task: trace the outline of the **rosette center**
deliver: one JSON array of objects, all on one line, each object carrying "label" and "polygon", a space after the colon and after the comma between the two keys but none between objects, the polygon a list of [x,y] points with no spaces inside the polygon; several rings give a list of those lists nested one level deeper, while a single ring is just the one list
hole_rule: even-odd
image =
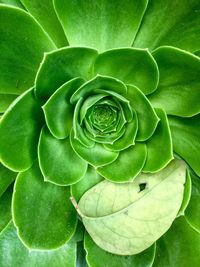
[{"label": "rosette center", "polygon": [[117,113],[117,111],[116,110],[111,108],[110,106],[106,105],[96,105],[91,109],[93,109],[91,114],[92,120],[94,125],[105,127],[110,125],[112,122],[116,121]]}]

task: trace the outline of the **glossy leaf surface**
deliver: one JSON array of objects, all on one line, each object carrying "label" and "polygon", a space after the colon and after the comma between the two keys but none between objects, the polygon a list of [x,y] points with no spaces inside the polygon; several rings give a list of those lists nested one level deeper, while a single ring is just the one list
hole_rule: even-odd
[{"label": "glossy leaf surface", "polygon": [[20,0],[21,2],[25,7],[34,17],[40,24],[48,34],[57,47],[67,46],[68,43],[61,25],[56,15],[53,4],[53,1],[45,0],[42,1],[38,0],[30,0],[32,1],[26,0]]},{"label": "glossy leaf surface", "polygon": [[109,151],[109,150],[105,148],[102,144],[97,143],[96,142],[92,148],[88,148],[80,143],[79,141],[74,138],[74,134],[72,131],[70,137],[71,144],[73,148],[76,153],[90,164],[96,167],[105,165],[115,161],[119,154],[118,152]]},{"label": "glossy leaf surface", "polygon": [[81,47],[67,47],[45,54],[43,61],[38,71],[35,83],[36,89],[36,95],[40,98],[45,99],[49,97],[64,83],[74,78],[80,77],[86,79],[91,78],[93,70],[93,65],[94,61],[97,56],[97,51],[93,49],[89,48]]},{"label": "glossy leaf surface", "polygon": [[3,230],[9,222],[10,221],[12,216],[11,209],[12,194],[13,190],[13,186],[10,186],[4,193],[0,198],[0,235]]},{"label": "glossy leaf surface", "polygon": [[[183,117],[190,117],[200,112],[200,105],[198,101],[200,98],[200,89],[199,91],[200,81],[199,73],[200,69],[200,61],[199,57],[193,55],[187,52],[176,48],[170,47],[162,47],[155,50],[153,54],[159,67],[160,77],[158,88],[155,93],[152,94],[148,97],[153,106],[164,109],[167,114],[180,116]],[[179,103],[177,106],[177,102]]]},{"label": "glossy leaf surface", "polygon": [[0,34],[1,38],[0,47],[0,73],[1,71],[0,80],[0,93],[13,94],[19,94],[33,86],[35,76],[44,52],[50,51],[56,48],[52,42],[36,21],[28,14],[21,9],[19,9],[4,5],[5,6],[0,6]]},{"label": "glossy leaf surface", "polygon": [[198,266],[200,261],[200,253],[199,255],[200,247],[200,234],[191,228],[184,218],[185,217],[180,217],[175,221],[170,229],[157,243],[157,250],[155,260],[153,267],[179,267]]},{"label": "glossy leaf surface", "polygon": [[34,96],[33,90],[29,90],[17,98],[6,112],[1,120],[0,125],[0,157],[2,162],[8,167],[14,171],[21,171],[25,170],[31,166],[34,160],[37,156],[37,145],[41,128],[41,124],[43,123],[43,117],[42,110],[39,103],[36,100]]},{"label": "glossy leaf surface", "polygon": [[200,34],[199,30],[200,18],[200,2],[197,0],[190,0],[192,1],[184,0],[149,0],[148,8],[144,17],[140,28],[135,40],[134,45],[136,47],[150,48],[152,50],[162,45],[168,45],[177,47],[193,52],[200,48]]},{"label": "glossy leaf surface", "polygon": [[67,0],[63,2],[62,0],[54,0],[54,4],[56,11],[65,31],[65,33],[71,46],[86,46],[93,47],[101,51],[111,48],[120,47],[130,47],[133,41],[135,35],[138,29],[143,15],[147,5],[147,0],[124,0],[123,3],[119,0],[111,1],[101,0],[97,2],[95,1],[79,1],[77,0],[73,1]]},{"label": "glossy leaf surface", "polygon": [[191,196],[190,201],[187,208],[185,212],[185,215],[186,219],[193,228],[200,233],[200,223],[199,216],[198,216],[200,213],[200,178],[195,175],[196,174],[191,173],[192,187]]},{"label": "glossy leaf surface", "polygon": [[187,208],[191,199],[192,184],[190,171],[187,168],[186,175],[186,181],[184,187],[184,194],[182,203],[178,214],[177,217],[182,216],[184,216]]},{"label": "glossy leaf surface", "polygon": [[103,176],[102,178],[96,171],[95,168],[89,165],[87,171],[84,176],[80,181],[75,184],[71,186],[71,192],[72,196],[77,200],[75,201],[79,201],[83,194],[87,192],[90,188],[94,186],[103,180]]},{"label": "glossy leaf surface", "polygon": [[120,152],[118,158],[112,163],[108,165],[97,168],[97,172],[107,179],[114,182],[128,182],[133,181],[134,178],[139,174],[143,167],[145,162],[147,153],[146,150],[146,145],[143,143],[136,143],[135,145],[131,146],[125,150],[121,151]]},{"label": "glossy leaf surface", "polygon": [[94,73],[114,77],[122,81],[126,84],[136,85],[144,94],[148,94],[153,92],[156,88],[158,83],[158,68],[156,63],[151,54],[146,50],[130,48],[122,49],[115,49],[107,51],[99,55],[95,63],[94,68]]},{"label": "glossy leaf surface", "polygon": [[12,102],[18,95],[12,94],[7,94],[3,93],[5,94],[0,94],[0,112],[2,112],[2,113],[6,111],[6,110]]},{"label": "glossy leaf surface", "polygon": [[198,175],[200,175],[200,164],[199,166],[200,158],[200,115],[197,115],[191,118],[181,118],[170,116],[169,119],[169,123],[171,131],[173,143],[173,147],[174,151],[186,161],[196,173]]},{"label": "glossy leaf surface", "polygon": [[147,140],[146,144],[147,148],[147,157],[143,170],[145,172],[156,172],[160,170],[166,166],[174,157],[173,156],[173,148],[171,135],[168,121],[166,113],[161,109],[156,109],[156,112],[160,120],[156,129],[154,133],[151,138]]},{"label": "glossy leaf surface", "polygon": [[20,0],[0,0],[0,3],[3,4],[10,5],[16,7],[18,7],[24,9],[23,5],[22,5]]},{"label": "glossy leaf surface", "polygon": [[69,198],[70,196],[69,188],[57,186],[43,181],[42,175],[36,162],[30,169],[18,175],[14,188],[13,209],[13,219],[18,231],[18,234],[20,238],[27,247],[31,249],[54,249],[60,247],[71,238],[75,230],[76,224],[76,217],[75,212]]},{"label": "glossy leaf surface", "polygon": [[140,141],[144,141],[151,137],[155,130],[157,126],[159,119],[155,111],[152,107],[149,101],[145,96],[139,89],[134,86],[127,85],[127,100],[128,98],[132,107],[136,112],[138,120],[138,132],[136,138],[136,140]]},{"label": "glossy leaf surface", "polygon": [[76,257],[76,245],[73,241],[66,244],[60,248],[53,250],[43,250],[39,251],[35,250],[28,250],[21,242],[17,234],[17,232],[12,222],[10,222],[0,236],[0,265],[3,267],[13,266],[20,267],[36,267],[34,266],[44,267],[48,266],[55,267],[75,267]]},{"label": "glossy leaf surface", "polygon": [[63,139],[69,136],[70,131],[72,127],[73,122],[73,118],[74,106],[70,104],[70,100],[69,102],[71,96],[74,92],[83,82],[83,80],[79,78],[75,78],[65,83],[59,88],[55,91],[55,92],[48,100],[43,107],[46,123],[50,131],[55,137],[59,139]]},{"label": "glossy leaf surface", "polygon": [[92,79],[84,84],[72,95],[71,100],[70,98],[71,103],[76,103],[80,98],[81,97],[85,97],[89,95],[94,91],[98,89],[103,89],[108,91],[114,91],[115,93],[122,94],[122,95],[126,93],[127,90],[125,84],[119,80],[109,76],[97,75]]},{"label": "glossy leaf surface", "polygon": [[41,132],[38,148],[38,152],[39,164],[45,180],[54,183],[58,185],[69,185],[75,183],[83,177],[87,169],[87,162],[80,158],[74,151],[71,146],[69,138],[63,140],[59,140],[52,136],[47,128],[43,128]]},{"label": "glossy leaf surface", "polygon": [[6,190],[9,186],[14,180],[17,174],[17,173],[11,171],[5,167],[0,163],[0,198],[2,195]]}]

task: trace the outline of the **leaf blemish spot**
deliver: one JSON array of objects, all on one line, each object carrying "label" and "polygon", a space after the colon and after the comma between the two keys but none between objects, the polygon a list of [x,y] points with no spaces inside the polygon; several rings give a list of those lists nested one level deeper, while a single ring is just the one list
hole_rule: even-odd
[{"label": "leaf blemish spot", "polygon": [[147,183],[140,183],[139,186],[139,192],[137,193],[139,193],[145,190],[147,185]]}]

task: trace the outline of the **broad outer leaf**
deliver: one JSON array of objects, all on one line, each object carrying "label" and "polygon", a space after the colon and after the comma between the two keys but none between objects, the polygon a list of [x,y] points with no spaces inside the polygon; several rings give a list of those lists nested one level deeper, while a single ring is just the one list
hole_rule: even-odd
[{"label": "broad outer leaf", "polygon": [[0,123],[0,158],[4,165],[14,171],[21,171],[25,170],[31,166],[34,160],[37,156],[37,145],[41,128],[41,124],[43,123],[43,113],[39,102],[36,101],[33,90],[32,89],[27,91],[17,98],[2,117]]},{"label": "broad outer leaf", "polygon": [[60,247],[69,240],[75,231],[77,219],[75,212],[69,198],[70,198],[69,188],[57,186],[43,181],[43,177],[36,162],[30,169],[18,175],[15,185],[13,201],[13,217],[14,223],[17,228],[19,237],[28,248],[33,249],[54,249]]},{"label": "broad outer leaf", "polygon": [[12,184],[4,193],[0,198],[0,234],[3,229],[4,229],[11,219],[12,216],[11,211],[11,205],[13,189],[13,188]]},{"label": "broad outer leaf", "polygon": [[200,112],[200,105],[199,101],[200,97],[200,78],[199,74],[200,70],[200,58],[194,55],[182,50],[176,48],[170,47],[160,47],[154,51],[153,55],[155,58],[159,68],[160,76],[158,88],[154,93],[149,96],[149,99],[153,106],[164,109],[167,114],[180,116],[181,117],[190,117]]},{"label": "broad outer leaf", "polygon": [[138,88],[134,86],[128,85],[127,88],[127,98],[130,102],[132,108],[136,111],[138,120],[138,130],[136,138],[137,141],[144,141],[150,138],[154,132],[156,128],[159,121],[159,119],[155,111],[152,107],[151,104],[144,94]]},{"label": "broad outer leaf", "polygon": [[169,230],[157,243],[157,248],[156,255],[153,267],[186,267],[191,266],[198,267],[200,260],[200,234],[193,230],[182,216],[175,221],[172,226]]},{"label": "broad outer leaf", "polygon": [[94,66],[94,73],[114,77],[122,81],[126,84],[136,85],[144,94],[149,94],[156,90],[158,83],[159,74],[157,65],[154,59],[147,49],[123,48],[119,49],[115,49],[107,51],[103,53],[98,56]]},{"label": "broad outer leaf", "polygon": [[172,116],[169,117],[169,123],[171,131],[173,143],[173,147],[174,151],[186,161],[196,173],[196,174],[200,176],[200,163],[199,165],[200,159],[200,115],[197,115],[191,118],[180,118]]},{"label": "broad outer leaf", "polygon": [[103,177],[102,177],[97,173],[95,168],[89,165],[87,171],[84,176],[80,181],[76,183],[71,186],[71,192],[72,196],[77,200],[75,201],[79,201],[83,194],[92,187],[94,186],[103,180]]},{"label": "broad outer leaf", "polygon": [[117,159],[108,165],[97,168],[97,172],[107,179],[114,182],[128,182],[133,181],[134,178],[139,174],[143,167],[145,163],[147,154],[146,147],[145,143],[138,143],[137,141],[137,143],[124,150],[119,152],[119,155]]},{"label": "broad outer leaf", "polygon": [[62,85],[66,82],[74,78],[79,77],[83,78],[87,80],[93,76],[93,65],[98,53],[94,49],[83,47],[68,47],[60,49],[45,54],[41,65],[38,71],[35,83],[35,87],[36,95],[40,98],[45,99],[49,97]]},{"label": "broad outer leaf", "polygon": [[9,5],[17,7],[24,9],[24,7],[22,5],[20,0],[0,0],[0,3],[3,4]]},{"label": "broad outer leaf", "polygon": [[152,50],[159,46],[164,45],[168,45],[177,47],[193,52],[200,48],[200,33],[199,29],[200,21],[200,4],[199,0],[172,0],[149,0],[148,8],[143,19],[142,23],[135,40],[134,45],[136,47],[149,48]]},{"label": "broad outer leaf", "polygon": [[22,3],[26,8],[34,17],[40,24],[48,34],[56,45],[57,47],[61,47],[69,45],[66,38],[62,27],[56,15],[55,10],[53,5],[53,1],[45,0],[20,0]]},{"label": "broad outer leaf", "polygon": [[12,94],[0,94],[0,113],[3,112],[1,113],[5,112],[5,111],[12,102],[18,95]]},{"label": "broad outer leaf", "polygon": [[39,267],[48,267],[46,266],[55,267],[75,267],[76,257],[76,243],[70,241],[60,248],[52,250],[30,250],[25,247],[21,242],[17,234],[17,232],[12,222],[10,222],[0,236],[0,266],[3,267],[34,267],[38,266]]},{"label": "broad outer leaf", "polygon": [[156,248],[154,244],[149,248],[141,253],[137,254],[138,255],[126,256],[114,255],[101,249],[101,248],[96,245],[89,235],[90,234],[85,234],[84,242],[84,246],[87,253],[86,259],[90,267],[102,267],[102,262],[106,263],[106,266],[111,267],[151,267],[153,263]]},{"label": "broad outer leaf", "polygon": [[124,255],[130,255],[139,253],[149,247],[169,229],[179,210],[182,202],[184,188],[186,167],[184,161],[173,161],[164,169],[158,173],[154,174],[141,174],[131,183],[121,184],[111,183],[106,180],[93,187],[85,193],[79,202],[79,211],[87,231],[98,246],[107,251],[115,254]]},{"label": "broad outer leaf", "polygon": [[62,24],[66,35],[71,46],[87,46],[97,48],[100,52],[110,48],[123,47],[130,47],[134,39],[147,5],[148,0],[124,0],[123,2],[119,0],[111,1],[104,0],[94,1],[81,1],[77,0],[73,1],[69,0],[61,1],[63,0],[54,0],[55,9]]},{"label": "broad outer leaf", "polygon": [[4,5],[0,5],[0,34],[1,38],[0,49],[1,53],[0,54],[0,93],[19,94],[33,86],[36,73],[43,56],[43,53],[55,49],[54,45],[47,35],[36,21],[26,12],[20,9]]},{"label": "broad outer leaf", "polygon": [[41,132],[38,148],[38,155],[40,168],[44,177],[44,181],[48,181],[54,183],[58,185],[68,185],[73,184],[80,180],[83,177],[87,170],[87,162],[78,156],[74,151],[71,146],[69,138],[62,140],[57,139],[51,135],[51,134],[47,128],[48,127],[44,127]]},{"label": "broad outer leaf", "polygon": [[146,172],[156,172],[160,170],[166,166],[174,157],[173,156],[173,148],[171,135],[169,127],[169,125],[166,113],[161,109],[155,109],[157,114],[160,119],[160,120],[156,129],[154,133],[151,138],[147,140],[146,144],[147,148],[147,159],[144,166],[143,171]]},{"label": "broad outer leaf", "polygon": [[0,163],[0,198],[2,195],[13,181],[14,181],[17,174],[17,173],[11,171],[5,167]]},{"label": "broad outer leaf", "polygon": [[200,233],[200,220],[199,216],[200,212],[200,177],[198,177],[194,174],[191,172],[192,185],[192,189],[190,201],[187,208],[185,212],[185,215],[186,219],[193,228]]}]

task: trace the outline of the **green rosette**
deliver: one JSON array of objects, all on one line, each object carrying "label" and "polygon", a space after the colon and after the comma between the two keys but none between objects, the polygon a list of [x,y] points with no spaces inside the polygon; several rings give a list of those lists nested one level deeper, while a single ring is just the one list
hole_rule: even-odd
[{"label": "green rosette", "polygon": [[73,1],[69,0],[39,1],[13,0],[0,2],[0,207],[0,267],[9,266],[74,267],[83,266],[96,267],[149,267],[154,266],[179,267],[198,266],[200,259],[198,251],[200,247],[200,101],[200,60],[199,56],[200,46],[200,3],[196,0],[191,2],[185,1],[130,0],[122,1]]}]

